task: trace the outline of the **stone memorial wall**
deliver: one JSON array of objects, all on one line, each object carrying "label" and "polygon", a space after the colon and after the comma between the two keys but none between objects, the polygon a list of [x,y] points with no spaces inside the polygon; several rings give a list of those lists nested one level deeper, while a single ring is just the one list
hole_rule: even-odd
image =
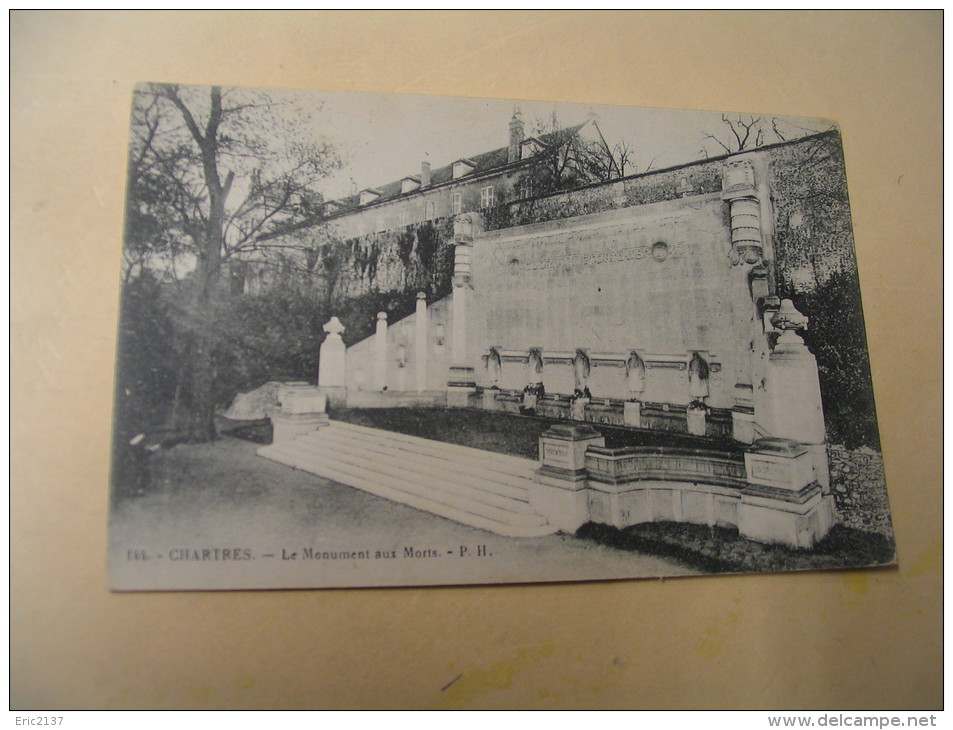
[{"label": "stone memorial wall", "polygon": [[[544,364],[539,378],[547,392],[571,394],[580,381],[574,374],[574,357],[582,350],[590,361],[584,381],[594,398],[631,399],[629,359],[636,352],[643,364],[642,401],[684,404],[691,402],[689,366],[696,353],[708,366],[709,403],[716,407],[731,407],[738,371],[747,369],[749,329],[755,311],[745,275],[728,260],[732,244],[726,220],[726,205],[721,196],[711,194],[480,234],[473,245],[473,294],[470,359],[475,362],[492,347],[503,353],[501,388],[521,388],[531,381],[525,374],[527,352],[538,348]],[[491,386],[492,374],[485,368],[476,372],[479,384]]]}]

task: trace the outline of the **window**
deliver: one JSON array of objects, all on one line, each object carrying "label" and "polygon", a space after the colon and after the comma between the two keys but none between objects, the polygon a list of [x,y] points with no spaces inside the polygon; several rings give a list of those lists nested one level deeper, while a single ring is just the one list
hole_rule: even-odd
[{"label": "window", "polygon": [[481,189],[481,209],[491,208],[494,204],[494,188],[491,186],[486,186]]},{"label": "window", "polygon": [[427,201],[425,207],[425,220],[432,220],[435,218],[435,214],[434,205],[433,201]]},{"label": "window", "polygon": [[453,201],[452,206],[453,214],[456,215],[462,213],[462,193],[458,192],[454,192],[452,200]]},{"label": "window", "polygon": [[409,223],[409,213],[406,208],[402,208],[399,212],[399,226],[407,226]]},{"label": "window", "polygon": [[531,177],[526,177],[521,180],[519,187],[520,189],[520,197],[525,198],[529,198],[533,197],[534,189],[533,181]]}]

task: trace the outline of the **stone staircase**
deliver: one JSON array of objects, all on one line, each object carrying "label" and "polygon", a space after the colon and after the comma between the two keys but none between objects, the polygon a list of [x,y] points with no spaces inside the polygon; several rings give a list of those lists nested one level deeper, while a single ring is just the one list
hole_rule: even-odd
[{"label": "stone staircase", "polygon": [[332,420],[329,425],[285,443],[266,446],[257,451],[260,456],[465,524],[509,537],[534,537],[554,533],[558,530],[534,512],[529,502],[533,473],[537,465],[534,461]]}]

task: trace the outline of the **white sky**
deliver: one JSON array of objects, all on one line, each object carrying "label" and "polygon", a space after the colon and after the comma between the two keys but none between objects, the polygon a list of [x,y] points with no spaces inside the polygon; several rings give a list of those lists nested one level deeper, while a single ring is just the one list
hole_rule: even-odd
[{"label": "white sky", "polygon": [[[323,187],[327,199],[337,198],[363,188],[378,186],[420,172],[420,163],[427,159],[435,169],[459,159],[506,146],[514,104],[512,100],[335,92],[294,92],[299,103],[307,103],[305,99],[323,100],[323,110],[314,115],[316,133],[329,138],[345,159],[346,167]],[[700,151],[707,146],[712,157],[721,152],[710,140],[705,144],[704,131],[728,133],[719,113],[524,101],[518,103],[524,119],[526,135],[531,135],[536,121],[549,119],[554,110],[565,127],[583,122],[594,112],[609,144],[625,138],[634,152],[631,173],[673,166],[703,157]],[[833,123],[826,120],[777,116],[784,122],[779,125],[789,139],[807,133],[829,129]]]}]

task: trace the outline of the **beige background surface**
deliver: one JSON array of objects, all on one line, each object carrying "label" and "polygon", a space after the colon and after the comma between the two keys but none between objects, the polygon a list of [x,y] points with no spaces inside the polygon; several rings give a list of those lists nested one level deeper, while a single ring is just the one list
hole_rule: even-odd
[{"label": "beige background surface", "polygon": [[[774,708],[927,709],[941,706],[941,13],[501,13],[454,14],[14,13],[11,18],[12,254],[11,700],[13,708]],[[899,569],[587,584],[438,589],[110,595],[105,588],[106,488],[128,106],[132,85],[143,80],[527,98],[680,108],[746,110],[833,118],[842,126],[882,440],[900,555]]]}]

